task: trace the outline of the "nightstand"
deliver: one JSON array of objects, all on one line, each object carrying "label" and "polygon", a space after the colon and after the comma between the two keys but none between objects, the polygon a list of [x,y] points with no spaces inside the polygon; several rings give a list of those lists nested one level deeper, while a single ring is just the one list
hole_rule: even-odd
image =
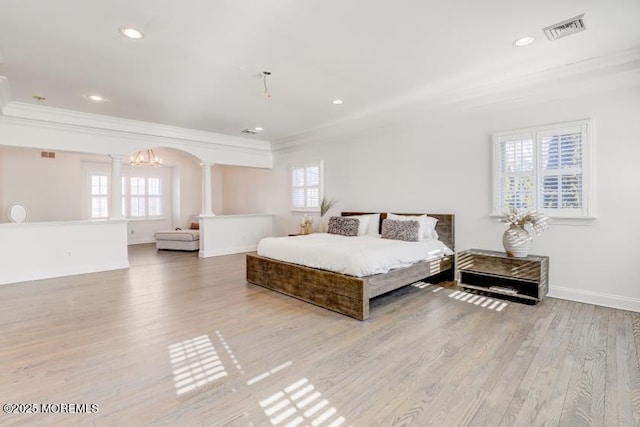
[{"label": "nightstand", "polygon": [[460,286],[469,289],[487,292],[500,296],[509,297],[522,302],[537,303],[542,300],[548,291],[548,281],[549,257],[545,256],[530,255],[524,258],[508,257],[506,253],[479,249],[470,249],[458,253],[456,262],[460,276]]}]

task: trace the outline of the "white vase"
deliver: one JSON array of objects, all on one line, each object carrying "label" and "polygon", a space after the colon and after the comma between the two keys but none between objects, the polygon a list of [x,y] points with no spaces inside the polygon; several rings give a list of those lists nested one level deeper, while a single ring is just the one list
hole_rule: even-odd
[{"label": "white vase", "polygon": [[509,229],[506,230],[503,236],[503,245],[506,253],[509,256],[522,258],[527,256],[531,247],[532,238],[524,227],[517,225],[511,225]]}]

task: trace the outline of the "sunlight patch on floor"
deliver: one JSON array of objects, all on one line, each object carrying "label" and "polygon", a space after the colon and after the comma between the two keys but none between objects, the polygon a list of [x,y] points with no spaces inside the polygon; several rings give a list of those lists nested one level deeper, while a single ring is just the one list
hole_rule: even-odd
[{"label": "sunlight patch on floor", "polygon": [[481,307],[500,312],[509,305],[508,303],[503,301],[494,299],[492,298],[474,294],[463,291],[455,291],[448,295],[448,297],[461,301],[462,301]]},{"label": "sunlight patch on floor", "polygon": [[176,390],[176,394],[180,395],[224,377],[228,375],[215,349],[207,335],[204,335],[191,339],[167,346],[172,367],[172,372]]},{"label": "sunlight patch on floor", "polygon": [[244,373],[242,370],[241,366],[222,335],[219,331],[216,331],[216,334],[222,345],[236,367],[240,372],[241,374]]},{"label": "sunlight patch on floor", "polygon": [[258,402],[273,426],[296,427],[304,424],[314,427],[338,427],[343,425],[346,421],[344,417],[337,415],[337,410],[325,399],[305,377],[274,394]]},{"label": "sunlight patch on floor", "polygon": [[292,365],[292,361],[288,361],[284,363],[255,377],[254,377],[247,381],[247,385],[252,385],[274,374],[275,373]]},{"label": "sunlight patch on floor", "polygon": [[430,283],[420,281],[412,284],[411,286],[421,289],[424,289],[430,286],[432,286],[432,284]]}]

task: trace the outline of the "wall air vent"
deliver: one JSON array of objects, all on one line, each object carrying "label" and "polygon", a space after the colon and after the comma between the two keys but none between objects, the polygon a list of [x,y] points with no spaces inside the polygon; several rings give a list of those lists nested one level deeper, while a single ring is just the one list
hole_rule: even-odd
[{"label": "wall air vent", "polygon": [[547,27],[543,28],[543,30],[548,39],[552,41],[557,39],[563,37],[583,31],[586,29],[585,25],[583,20],[584,14],[575,17],[555,24]]},{"label": "wall air vent", "polygon": [[254,129],[245,129],[241,131],[241,133],[246,134],[254,135],[260,132]]},{"label": "wall air vent", "polygon": [[44,158],[55,158],[55,152],[50,152],[42,151],[41,153],[41,157]]}]

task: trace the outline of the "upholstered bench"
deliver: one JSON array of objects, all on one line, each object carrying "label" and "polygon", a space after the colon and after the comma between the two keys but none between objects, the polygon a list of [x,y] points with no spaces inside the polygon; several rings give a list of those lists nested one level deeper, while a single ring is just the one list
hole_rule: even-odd
[{"label": "upholstered bench", "polygon": [[156,246],[157,249],[181,250],[188,251],[194,251],[199,250],[199,230],[172,230],[168,231],[155,232]]},{"label": "upholstered bench", "polygon": [[160,231],[155,233],[156,245],[156,249],[180,250],[187,251],[195,251],[199,250],[199,229],[193,229],[193,227],[196,223],[192,225],[192,229],[182,230],[180,229],[165,231]]}]

